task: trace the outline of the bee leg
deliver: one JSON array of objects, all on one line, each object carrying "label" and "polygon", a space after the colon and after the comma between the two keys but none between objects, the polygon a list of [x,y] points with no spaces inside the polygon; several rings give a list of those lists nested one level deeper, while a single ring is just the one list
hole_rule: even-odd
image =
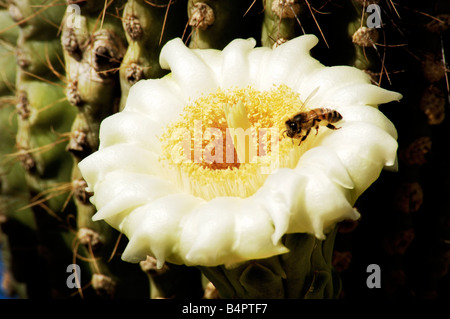
[{"label": "bee leg", "polygon": [[327,128],[334,130],[337,130],[341,128],[342,127],[336,127],[333,125],[329,123],[328,125],[327,123]]},{"label": "bee leg", "polygon": [[316,129],[316,136],[318,133],[319,129],[319,125],[320,119],[315,120],[317,121],[317,125],[314,121],[315,126],[314,124],[314,128]]},{"label": "bee leg", "polygon": [[319,126],[318,123],[315,127],[316,131],[316,135],[317,135],[319,130]]},{"label": "bee leg", "polygon": [[299,145],[306,139],[310,132],[311,128],[309,128],[305,134],[300,140],[298,145]]},{"label": "bee leg", "polygon": [[310,134],[311,128],[309,128],[306,132],[303,138],[303,140],[306,139],[309,134]]}]

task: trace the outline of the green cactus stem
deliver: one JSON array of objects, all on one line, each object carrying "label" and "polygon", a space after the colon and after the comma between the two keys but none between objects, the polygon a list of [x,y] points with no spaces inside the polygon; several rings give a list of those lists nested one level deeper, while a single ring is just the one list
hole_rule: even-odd
[{"label": "green cactus stem", "polygon": [[[222,49],[235,38],[244,38],[253,37],[256,39],[260,39],[260,22],[263,16],[258,14],[259,4],[252,6],[253,1],[231,1],[221,0],[217,1],[205,0],[189,0],[188,5],[189,26],[191,27],[191,33],[186,37],[190,40],[189,45],[192,48],[199,48],[204,49],[209,48]],[[230,25],[229,21],[234,21]]]},{"label": "green cactus stem", "polygon": [[9,1],[9,13],[19,27],[19,33],[16,51],[18,67],[16,77],[16,103],[17,119],[16,150],[13,154],[20,160],[25,172],[25,179],[29,194],[29,203],[26,207],[31,207],[36,225],[36,249],[38,261],[36,263],[41,272],[41,297],[67,297],[72,293],[65,283],[67,265],[71,263],[73,235],[71,231],[71,226],[67,221],[68,217],[74,214],[73,207],[67,200],[70,190],[70,173],[73,163],[65,148],[67,141],[67,133],[73,120],[76,110],[68,104],[64,96],[63,85],[59,71],[62,67],[58,60],[61,55],[61,47],[56,40],[64,8],[55,1],[44,6],[38,1]]},{"label": "green cactus stem", "polygon": [[26,189],[25,174],[23,169],[19,162],[9,155],[15,151],[15,135],[17,131],[17,123],[16,119],[15,106],[12,104],[13,100],[1,96],[0,101],[1,105],[0,110],[0,126],[2,134],[0,134],[0,244],[5,264],[5,271],[3,275],[6,278],[2,284],[9,295],[16,295],[21,298],[25,298],[30,295],[27,290],[33,291],[33,285],[30,277],[27,273],[26,268],[30,262],[36,263],[37,259],[37,253],[36,226],[34,221],[34,217],[30,209],[20,209],[28,205],[28,190]]},{"label": "green cactus stem", "polygon": [[273,0],[265,2],[264,19],[262,27],[262,46],[272,47],[287,41],[299,35],[301,30],[301,13],[307,8],[306,4],[296,0],[294,1],[285,1]]},{"label": "green cactus stem", "polygon": [[118,12],[123,8],[125,1],[113,1],[107,7],[94,5],[92,1],[77,4],[81,10],[76,15],[68,8],[64,20],[61,42],[63,46],[67,80],[66,95],[68,100],[77,110],[76,116],[72,124],[70,138],[67,149],[72,156],[75,165],[71,174],[71,182],[77,214],[76,220],[77,230],[75,249],[79,260],[86,259],[90,265],[90,283],[97,296],[104,298],[130,298],[148,295],[148,282],[145,275],[138,266],[125,263],[112,254],[121,252],[123,241],[118,233],[104,222],[93,222],[91,218],[96,212],[95,208],[89,201],[90,194],[85,191],[86,185],[77,167],[78,162],[99,148],[98,136],[100,123],[105,117],[118,111],[121,94],[119,79],[119,69],[126,50],[126,42],[125,35]]},{"label": "green cactus stem", "polygon": [[183,21],[187,24],[186,5],[184,1],[155,1],[151,3],[140,0],[129,0],[125,5],[122,16],[122,21],[128,43],[128,47],[122,62],[120,69],[120,83],[122,94],[120,105],[121,110],[124,106],[128,92],[130,87],[138,81],[142,79],[148,79],[159,78],[168,73],[159,66],[159,56],[162,46],[170,39],[177,37],[181,37],[184,29]]},{"label": "green cactus stem", "polygon": [[[17,116],[14,103],[16,70],[15,57],[15,45],[19,31],[5,7],[0,9],[0,63],[3,67],[0,76],[0,198],[0,244],[5,265],[2,286],[9,295],[16,295],[23,299],[28,296],[27,289],[31,290],[25,269],[27,263],[36,260],[36,242],[35,234],[36,226],[30,209],[25,209],[18,214],[17,211],[28,204],[28,192],[26,188],[24,171],[19,162],[9,155],[15,152],[17,125]],[[0,4],[6,6],[5,2]]]},{"label": "green cactus stem", "polygon": [[153,299],[171,299],[175,298],[180,299],[197,299],[201,298],[203,294],[203,290],[201,278],[201,273],[194,267],[187,267],[183,265],[178,265],[167,263],[165,263],[161,269],[157,269],[157,263],[155,258],[148,256],[146,260],[139,263],[142,269],[148,276],[151,284],[150,289],[151,293],[150,297]]},{"label": "green cactus stem", "polygon": [[5,9],[0,9],[0,65],[2,65],[2,70],[0,70],[0,96],[14,95],[15,94],[14,90],[16,74],[15,53],[15,48],[19,31],[19,29],[9,15],[8,11]]},{"label": "green cactus stem", "polygon": [[66,221],[67,216],[72,214],[70,205],[66,207],[66,201],[70,191],[68,182],[72,165],[71,159],[65,151],[65,144],[68,140],[63,135],[69,129],[75,110],[65,101],[61,83],[49,83],[30,79],[25,76],[19,76],[17,83],[17,89],[19,101],[16,107],[18,111],[17,154],[25,171],[25,177],[30,195],[30,206],[32,207],[38,230],[38,240],[45,265],[55,267],[49,272],[45,272],[49,282],[58,293],[64,295],[68,294],[67,288],[61,279],[66,276],[64,268],[70,263],[72,254],[71,247],[72,235]]},{"label": "green cactus stem", "polygon": [[309,299],[338,298],[341,287],[340,280],[331,264],[336,231],[328,235],[326,239],[322,241],[309,234],[298,234],[286,235],[284,243],[291,253],[260,260],[253,260],[228,269],[224,266],[212,267],[199,267],[206,276],[219,291],[221,298],[232,298],[245,299],[249,298],[266,299],[295,299],[302,298]]}]

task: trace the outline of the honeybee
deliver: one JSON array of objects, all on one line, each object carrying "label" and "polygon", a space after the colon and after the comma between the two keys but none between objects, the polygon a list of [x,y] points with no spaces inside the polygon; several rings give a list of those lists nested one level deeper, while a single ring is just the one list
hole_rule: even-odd
[{"label": "honeybee", "polygon": [[[308,136],[312,128],[316,128],[316,136],[319,129],[319,125],[325,126],[330,129],[335,130],[340,129],[332,124],[340,121],[343,117],[338,111],[327,108],[315,108],[317,109],[312,109],[306,112],[301,112],[296,114],[289,119],[285,122],[286,130],[282,133],[293,139],[300,139],[299,146]],[[303,104],[305,106],[310,99],[316,94],[319,88],[316,88],[307,98]]]},{"label": "honeybee", "polygon": [[307,137],[309,135],[312,128],[316,128],[316,136],[319,129],[319,125],[325,126],[330,129],[334,130],[341,129],[331,124],[337,122],[342,119],[342,115],[335,110],[330,109],[326,108],[317,108],[306,112],[301,112],[295,115],[289,119],[285,122],[286,128],[285,134],[289,137],[294,139],[300,139],[299,146]]}]

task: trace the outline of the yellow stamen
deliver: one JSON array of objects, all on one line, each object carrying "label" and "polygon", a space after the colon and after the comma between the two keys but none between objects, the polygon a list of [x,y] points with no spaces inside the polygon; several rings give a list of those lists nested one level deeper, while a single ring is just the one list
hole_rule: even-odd
[{"label": "yellow stamen", "polygon": [[168,178],[185,191],[208,200],[218,196],[229,196],[248,197],[259,189],[269,174],[279,167],[294,167],[301,155],[308,147],[308,140],[300,146],[289,138],[283,138],[282,134],[287,119],[305,108],[298,94],[285,85],[280,85],[268,91],[259,91],[249,87],[232,89],[225,91],[221,90],[198,98],[187,105],[177,121],[169,125],[161,137],[162,151],[161,161],[166,168],[164,178]]},{"label": "yellow stamen", "polygon": [[[230,134],[226,137],[230,136],[233,138],[232,142],[236,151],[240,163],[249,163],[253,161],[257,151],[257,145],[255,132],[248,118],[247,110],[241,100],[234,105],[224,104],[223,108],[228,126],[228,131]],[[246,141],[248,136],[248,142]]]}]

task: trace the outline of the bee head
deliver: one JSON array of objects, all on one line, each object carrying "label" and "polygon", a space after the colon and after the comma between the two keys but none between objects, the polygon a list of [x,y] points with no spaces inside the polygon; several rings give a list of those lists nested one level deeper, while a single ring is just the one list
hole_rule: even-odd
[{"label": "bee head", "polygon": [[297,122],[291,120],[287,120],[285,123],[286,127],[286,135],[291,138],[293,138],[297,132],[299,127],[298,128],[298,123],[295,123]]}]

